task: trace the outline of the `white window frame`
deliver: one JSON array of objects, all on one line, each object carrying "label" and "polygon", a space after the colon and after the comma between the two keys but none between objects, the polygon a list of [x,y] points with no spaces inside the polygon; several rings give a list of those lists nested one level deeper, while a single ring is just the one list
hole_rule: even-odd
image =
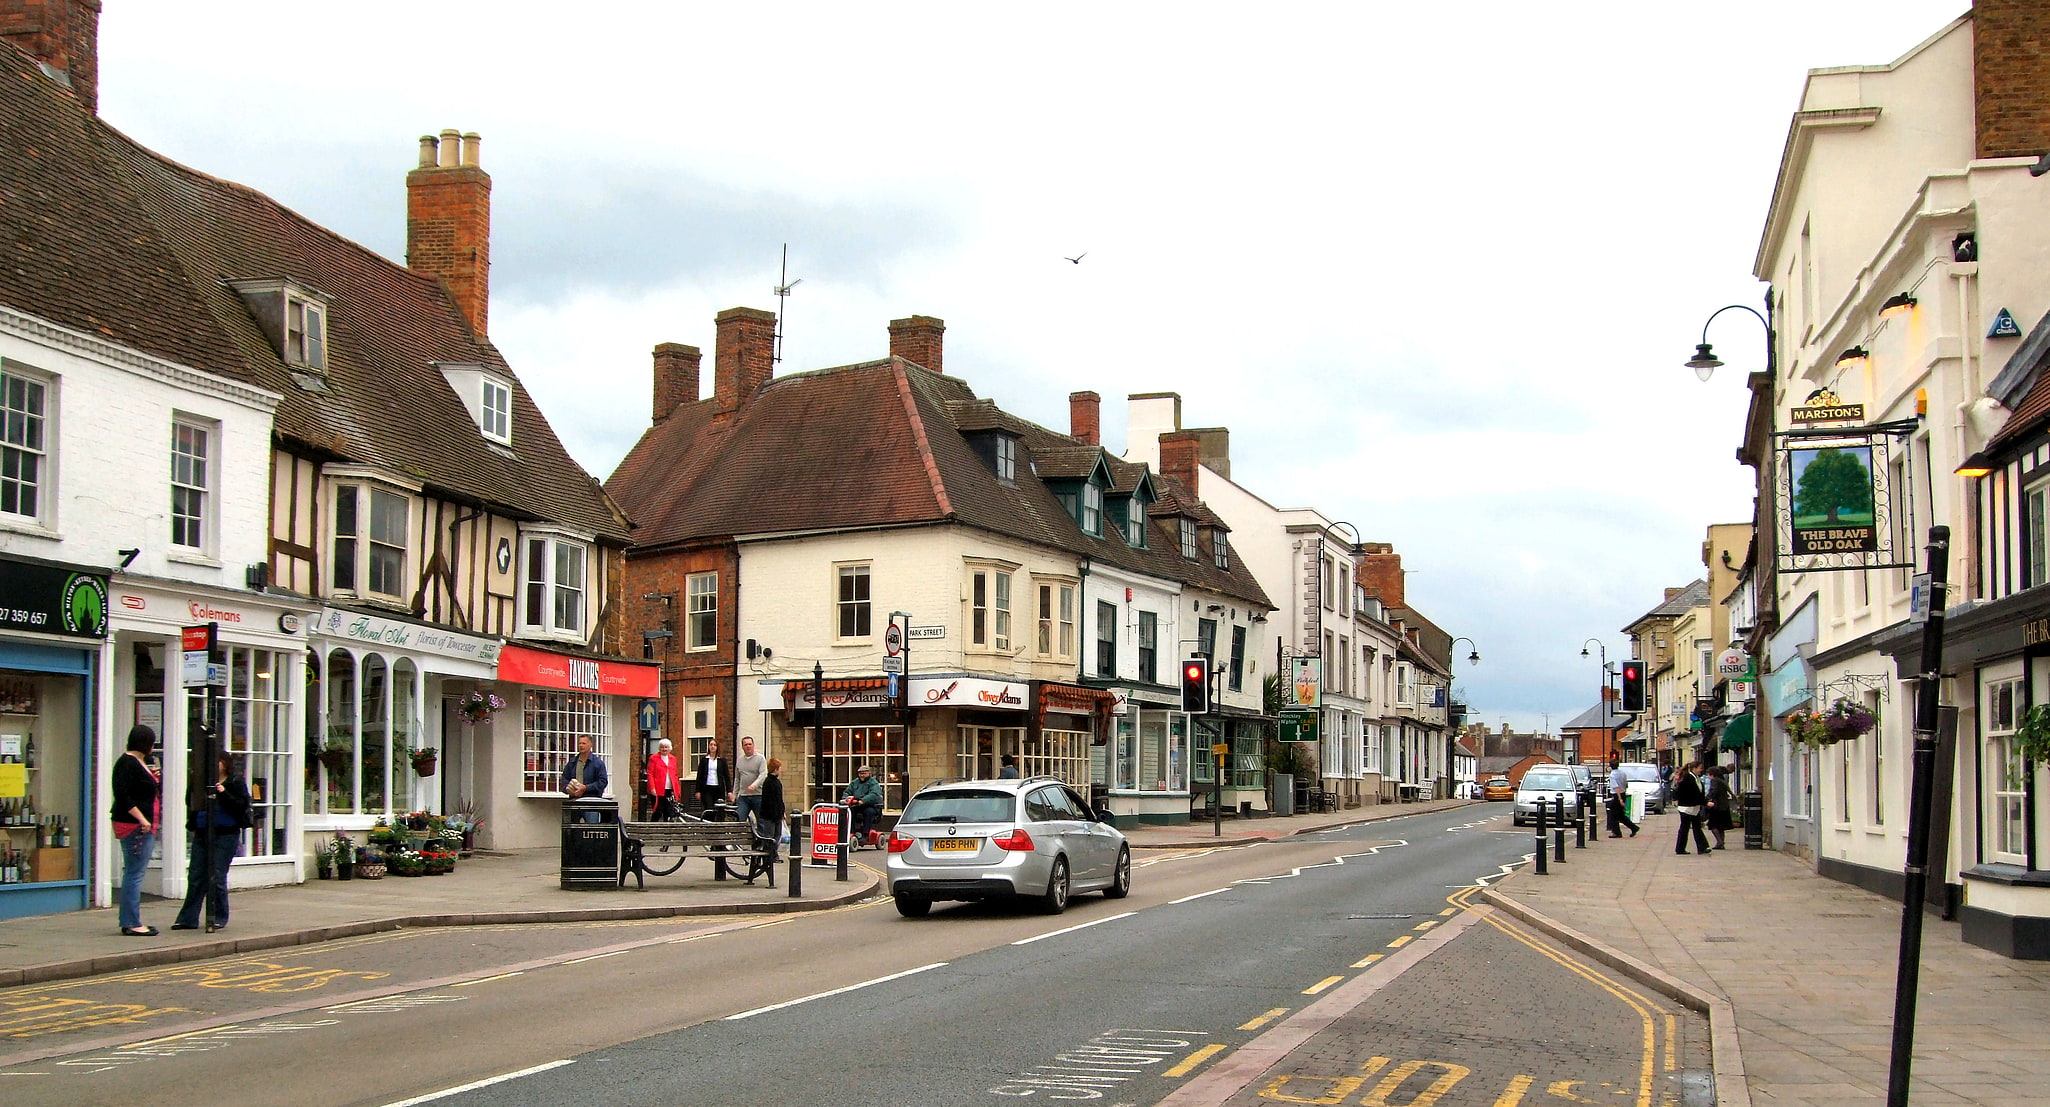
[{"label": "white window frame", "polygon": [[[0,519],[46,527],[54,506],[54,463],[56,379],[13,362],[0,363],[0,490],[0,498],[11,492],[14,507],[0,507]],[[31,511],[19,510],[24,489],[33,503]],[[24,478],[21,474],[24,467],[34,468],[34,476]]]},{"label": "white window frame", "polygon": [[1007,484],[1015,484],[1017,464],[1017,440],[1008,435],[998,434],[993,436],[993,453],[995,473],[1000,482]]},{"label": "white window frame", "polygon": [[1415,675],[1413,667],[1408,662],[1397,662],[1396,667],[1396,680],[1397,696],[1396,700],[1398,707],[1413,707],[1415,703]]},{"label": "white window frame", "polygon": [[621,797],[623,788],[630,788],[630,777],[621,771],[611,749],[609,697],[602,694],[527,688],[523,697],[522,732],[524,775],[520,795],[525,798],[560,797],[562,769],[577,752],[577,737],[588,735],[593,740],[593,753],[605,761],[609,769],[608,796]]},{"label": "white window frame", "polygon": [[1034,578],[1035,654],[1039,659],[1069,661],[1075,660],[1075,631],[1074,614],[1077,584],[1072,581],[1043,578]]},{"label": "white window frame", "polygon": [[[581,642],[587,637],[592,593],[591,538],[559,531],[528,529],[520,531],[520,573],[518,583],[518,619],[521,635]],[[538,622],[530,609],[538,587],[542,606]],[[568,580],[563,555],[574,554],[568,564],[575,565],[575,581]],[[541,547],[537,566],[535,546]]]},{"label": "white window frame", "polygon": [[285,328],[282,354],[288,363],[321,372],[327,368],[326,306],[309,297],[288,290],[285,294]]},{"label": "white window frame", "polygon": [[480,382],[480,430],[487,439],[506,445],[511,445],[512,391],[510,385],[485,375]]},{"label": "white window frame", "polygon": [[1159,615],[1155,612],[1142,610],[1136,613],[1135,675],[1137,679],[1151,683],[1157,683],[1159,676]]},{"label": "white window frame", "polygon": [[1337,598],[1337,613],[1341,616],[1350,616],[1349,604],[1352,598],[1353,587],[1351,581],[1350,567],[1343,564],[1337,565],[1338,582],[1336,590]]},{"label": "white window frame", "polygon": [[835,563],[833,581],[834,638],[840,642],[861,642],[873,638],[873,587],[872,562]]},{"label": "white window frame", "polygon": [[970,566],[970,646],[975,649],[1008,652],[1012,647],[1012,580],[1016,566],[981,564]]},{"label": "white window frame", "polygon": [[[330,593],[401,604],[409,599],[409,587],[417,582],[412,571],[412,546],[415,491],[374,478],[351,478],[334,481],[328,499],[329,534],[327,546],[330,562],[327,577]],[[404,510],[404,532],[398,545],[376,538],[374,528],[379,497],[399,500]],[[371,586],[372,547],[398,550],[398,566],[391,574],[396,589],[387,592]],[[342,533],[340,507],[346,494],[354,499],[354,532]],[[338,583],[335,573],[346,559],[352,575],[349,584]],[[346,541],[352,552],[345,557],[341,548]]]},{"label": "white window frame", "polygon": [[1229,551],[1229,545],[1226,531],[1222,528],[1213,528],[1212,532],[1214,565],[1220,569],[1228,569],[1230,564]]},{"label": "white window frame", "polygon": [[1092,481],[1085,481],[1081,491],[1081,511],[1080,524],[1083,531],[1093,536],[1103,536],[1103,514],[1104,500],[1102,488]]},{"label": "white window frame", "polygon": [[1989,680],[1985,687],[1983,731],[1986,737],[1988,776],[1986,822],[1988,855],[1993,861],[2026,866],[2026,783],[2020,775],[2022,762],[2013,749],[2012,736],[2020,724],[2025,707],[2024,679],[2019,673],[2003,680]]},{"label": "white window frame", "polygon": [[1126,500],[1126,534],[1127,544],[1136,549],[1146,549],[1146,509],[1144,501],[1136,494]]},{"label": "white window frame", "polygon": [[[170,524],[170,544],[174,550],[203,557],[210,556],[215,548],[216,520],[214,485],[220,467],[213,450],[220,440],[218,422],[173,414],[170,449],[168,519]],[[187,448],[196,444],[197,454]]]},{"label": "white window frame", "polygon": [[692,652],[708,651],[717,648],[718,575],[716,571],[686,574],[686,650]]},{"label": "white window frame", "polygon": [[1196,524],[1192,519],[1184,517],[1179,520],[1180,526],[1180,544],[1182,556],[1189,560],[1197,560],[1200,552],[1197,545]]}]

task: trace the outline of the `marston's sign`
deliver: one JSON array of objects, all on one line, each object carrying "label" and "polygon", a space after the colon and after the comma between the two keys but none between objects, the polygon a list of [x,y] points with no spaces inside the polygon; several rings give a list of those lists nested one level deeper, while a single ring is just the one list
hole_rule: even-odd
[{"label": "marston's sign", "polygon": [[659,696],[659,665],[575,657],[508,644],[500,649],[497,678],[508,682],[563,690],[648,698]]}]

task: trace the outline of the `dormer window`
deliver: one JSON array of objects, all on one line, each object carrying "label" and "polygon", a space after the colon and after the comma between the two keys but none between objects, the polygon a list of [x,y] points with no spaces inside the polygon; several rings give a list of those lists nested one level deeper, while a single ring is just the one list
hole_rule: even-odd
[{"label": "dormer window", "polygon": [[290,278],[231,280],[227,284],[242,298],[255,321],[288,366],[304,373],[323,374],[327,367],[328,338],[325,325],[329,314],[329,299],[326,294]]},{"label": "dormer window", "polygon": [[288,362],[322,372],[326,369],[325,353],[326,346],[325,325],[326,314],[323,306],[309,299],[288,293],[286,299],[286,319],[284,355]]},{"label": "dormer window", "polygon": [[1196,560],[1199,556],[1199,550],[1197,540],[1197,528],[1194,520],[1184,517],[1179,520],[1180,530],[1180,542],[1182,555],[1185,559]]},{"label": "dormer window", "polygon": [[1081,510],[1080,525],[1084,532],[1096,536],[1102,536],[1103,494],[1102,488],[1093,482],[1084,482],[1081,491]]},{"label": "dormer window", "polygon": [[511,446],[512,426],[511,419],[513,395],[511,381],[479,363],[435,362],[446,381],[459,397],[483,436],[493,442],[506,446]]},{"label": "dormer window", "polygon": [[994,471],[999,480],[1008,484],[1016,482],[1017,441],[1009,436],[994,436],[993,451]]},{"label": "dormer window", "polygon": [[1213,528],[1212,533],[1214,565],[1220,569],[1228,569],[1230,564],[1229,557],[1229,548],[1226,533],[1222,528]]},{"label": "dormer window", "polygon": [[1146,510],[1144,502],[1136,495],[1127,499],[1125,532],[1128,544],[1135,549],[1144,549],[1146,545]]}]

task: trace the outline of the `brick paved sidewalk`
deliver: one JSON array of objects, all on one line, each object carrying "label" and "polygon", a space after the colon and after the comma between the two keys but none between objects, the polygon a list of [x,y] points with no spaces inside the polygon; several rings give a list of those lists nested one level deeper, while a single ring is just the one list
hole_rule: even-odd
[{"label": "brick paved sidewalk", "polygon": [[[1808,861],[1776,852],[1741,850],[1733,833],[1730,848],[1705,857],[1672,852],[1676,816],[1656,816],[1638,839],[1602,839],[1540,877],[1525,868],[1499,886],[1491,899],[1566,927],[1588,945],[1605,947],[1729,1003],[1734,1012],[1744,1082],[1754,1104],[1821,1106],[1885,1100],[1901,915],[1899,903],[1817,875]],[[2050,964],[2011,960],[1963,943],[1957,925],[1929,916],[1925,923],[1912,1090],[1914,1104],[2040,1105],[2050,1100]],[[1733,1059],[1718,1041],[1717,1068]]]}]

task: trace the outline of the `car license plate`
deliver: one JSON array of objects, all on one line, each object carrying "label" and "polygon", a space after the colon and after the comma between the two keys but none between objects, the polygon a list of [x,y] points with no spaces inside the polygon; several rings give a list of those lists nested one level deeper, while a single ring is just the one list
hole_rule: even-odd
[{"label": "car license plate", "polygon": [[971,838],[941,838],[930,840],[929,849],[933,852],[973,852],[979,849],[979,839]]}]

